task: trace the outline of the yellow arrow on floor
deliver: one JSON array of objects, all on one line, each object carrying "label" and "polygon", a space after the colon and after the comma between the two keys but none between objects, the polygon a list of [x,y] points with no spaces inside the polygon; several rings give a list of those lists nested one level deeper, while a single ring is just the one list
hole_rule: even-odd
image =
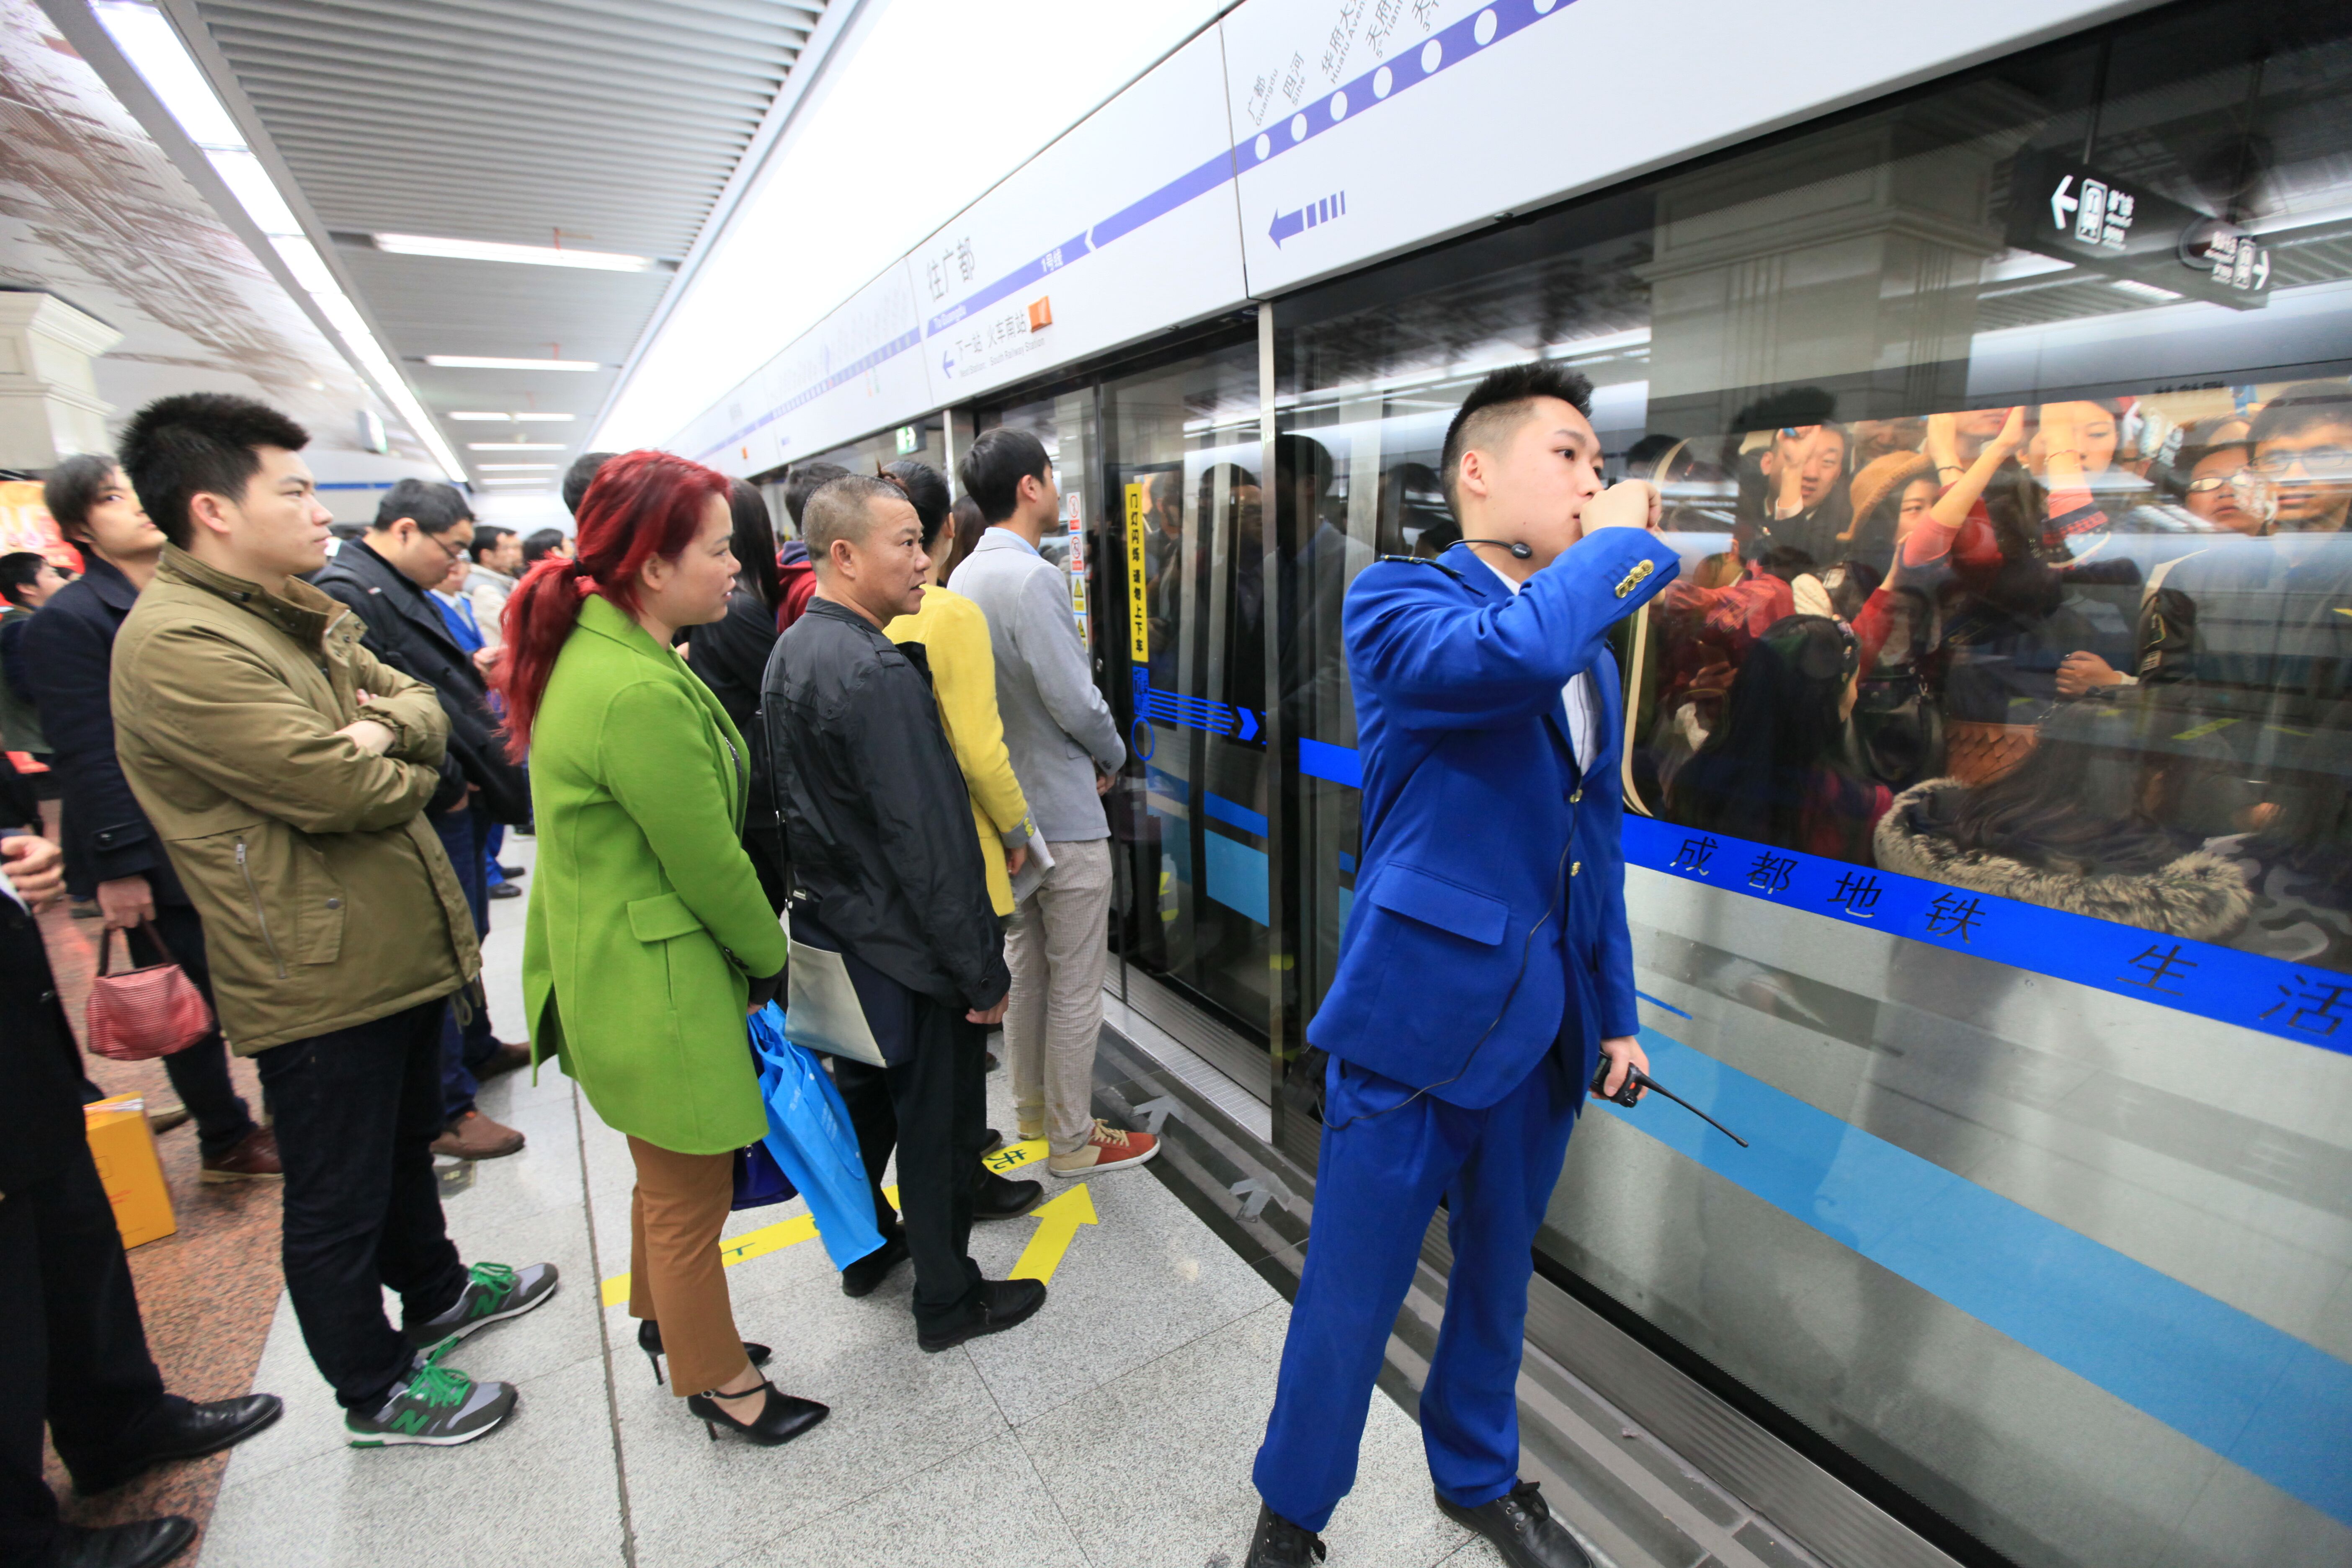
[{"label": "yellow arrow on floor", "polygon": [[1013,1269],[1010,1278],[1049,1282],[1080,1226],[1100,1223],[1086,1184],[1081,1184],[1033,1212],[1040,1225]]},{"label": "yellow arrow on floor", "polygon": [[[817,1232],[814,1217],[805,1214],[721,1241],[722,1266],[730,1267],[816,1238]],[[1046,1157],[1047,1143],[1043,1139],[1006,1146],[983,1161],[990,1170],[1003,1175]],[[624,1272],[602,1280],[601,1302],[606,1309],[627,1302],[629,1295],[630,1274]],[[898,1187],[885,1188],[885,1197],[895,1205],[898,1200]],[[1042,1218],[1062,1200],[1034,1211]],[[1048,1263],[1045,1273],[1035,1278],[1049,1279],[1052,1266]],[[1089,1202],[1087,1223],[1094,1223]],[[1030,1253],[1024,1252],[1023,1263],[1028,1263]],[[1034,1240],[1029,1251],[1036,1251]]]}]

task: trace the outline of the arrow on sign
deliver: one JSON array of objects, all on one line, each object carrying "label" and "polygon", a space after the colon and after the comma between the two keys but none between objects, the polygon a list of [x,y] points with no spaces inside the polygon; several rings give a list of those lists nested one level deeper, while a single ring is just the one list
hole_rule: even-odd
[{"label": "arrow on sign", "polygon": [[1243,1200],[1237,1217],[1244,1221],[1253,1221],[1258,1218],[1269,1197],[1273,1195],[1271,1189],[1256,1178],[1251,1177],[1235,1184],[1228,1189],[1231,1194]]},{"label": "arrow on sign", "polygon": [[1146,1120],[1145,1131],[1157,1137],[1166,1118],[1181,1111],[1180,1102],[1171,1095],[1165,1095],[1135,1106],[1132,1111]]},{"label": "arrow on sign", "polygon": [[1034,1279],[1042,1283],[1049,1282],[1080,1226],[1099,1224],[1087,1184],[1081,1184],[1034,1212],[1040,1225],[1009,1276],[1014,1279]]},{"label": "arrow on sign", "polygon": [[2080,206],[2080,199],[2069,194],[2073,184],[2073,174],[2063,175],[2050,199],[2054,226],[2061,230],[2067,229],[2070,226],[2068,216]]},{"label": "arrow on sign", "polygon": [[1257,736],[1260,726],[1259,721],[1253,711],[1245,708],[1237,708],[1238,722],[1237,739],[1243,741],[1254,740]]},{"label": "arrow on sign", "polygon": [[1305,211],[1302,207],[1286,214],[1278,213],[1274,216],[1269,231],[1270,237],[1279,247],[1285,240],[1302,232],[1307,226]]}]

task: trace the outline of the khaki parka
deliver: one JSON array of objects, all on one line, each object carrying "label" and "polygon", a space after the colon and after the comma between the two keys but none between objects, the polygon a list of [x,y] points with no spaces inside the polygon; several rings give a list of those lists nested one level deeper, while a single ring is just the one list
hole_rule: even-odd
[{"label": "khaki parka", "polygon": [[[278,595],[215,570],[169,546],[157,574],[125,620],[114,645],[110,679],[118,753],[123,771],[201,916],[222,1030],[240,1056],[368,1022],[451,994],[479,973],[479,951],[463,891],[424,809],[438,784],[447,722],[434,689],[384,666],[361,645],[362,625],[342,605],[298,579]],[[388,755],[375,756],[335,731],[362,717],[385,724],[397,737]]]}]

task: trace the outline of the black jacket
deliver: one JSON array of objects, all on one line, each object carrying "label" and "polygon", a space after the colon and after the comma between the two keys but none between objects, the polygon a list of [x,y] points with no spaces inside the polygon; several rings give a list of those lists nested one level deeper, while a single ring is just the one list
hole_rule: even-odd
[{"label": "black jacket", "polygon": [[775,612],[761,603],[755,595],[739,588],[730,595],[726,615],[719,621],[691,628],[688,661],[696,675],[710,689],[746,742],[756,744],[755,721],[764,669],[777,637]]},{"label": "black jacket", "polygon": [[815,898],[817,918],[857,957],[912,990],[973,1008],[992,1007],[1010,989],[1002,930],[992,907],[978,841],[971,830],[969,794],[943,729],[919,645],[902,649],[849,608],[819,598],[778,640],[766,668],[761,695],[787,847],[796,887]]},{"label": "black jacket", "polygon": [[[0,1200],[54,1173],[86,1145],[80,1106],[83,1099],[81,1065],[58,994],[37,922],[15,900],[0,893],[0,1104],[8,1107],[9,1133],[0,1140]],[[37,807],[4,755],[0,757],[0,837],[18,831],[37,816]]]},{"label": "black jacket", "polygon": [[[467,652],[456,642],[429,595],[358,539],[348,542],[312,580],[315,585],[352,608],[364,623],[363,644],[385,663],[436,688],[451,725],[447,750],[467,783],[481,787],[479,802],[496,821],[518,825],[530,820],[529,777],[524,768],[509,761],[489,704],[488,684]],[[436,798],[436,808],[451,803]]]},{"label": "black jacket", "polygon": [[114,637],[137,599],[138,591],[120,570],[93,552],[86,552],[86,574],[60,591],[26,626],[24,636],[32,687],[63,788],[62,839],[68,890],[74,898],[91,899],[97,883],[133,876],[144,876],[157,903],[185,905],[191,902],[118,763],[110,701],[110,660]]}]

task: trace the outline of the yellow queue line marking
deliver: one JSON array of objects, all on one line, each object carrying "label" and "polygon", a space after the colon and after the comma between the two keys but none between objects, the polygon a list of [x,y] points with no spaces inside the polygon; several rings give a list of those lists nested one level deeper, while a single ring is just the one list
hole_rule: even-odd
[{"label": "yellow queue line marking", "polygon": [[[814,1216],[804,1214],[724,1240],[720,1248],[723,1267],[730,1267],[817,1238]],[[1047,1280],[1078,1225],[1097,1223],[1089,1197],[1085,1203],[1086,1217],[1065,1222],[1059,1213],[1034,1237],[1014,1275]],[[1006,1146],[982,1162],[994,1173],[1005,1174],[1046,1157],[1048,1144],[1042,1139]],[[629,1298],[630,1275],[625,1271],[602,1280],[601,1301],[605,1309],[625,1303]],[[1044,1220],[1084,1191],[1083,1186],[1041,1207],[1033,1216]],[[1048,1231],[1066,1231],[1048,1259],[1038,1248]],[[1020,1270],[1030,1266],[1034,1253],[1045,1272],[1025,1276]],[[885,1198],[896,1205],[898,1189],[895,1186],[885,1189]]]}]

